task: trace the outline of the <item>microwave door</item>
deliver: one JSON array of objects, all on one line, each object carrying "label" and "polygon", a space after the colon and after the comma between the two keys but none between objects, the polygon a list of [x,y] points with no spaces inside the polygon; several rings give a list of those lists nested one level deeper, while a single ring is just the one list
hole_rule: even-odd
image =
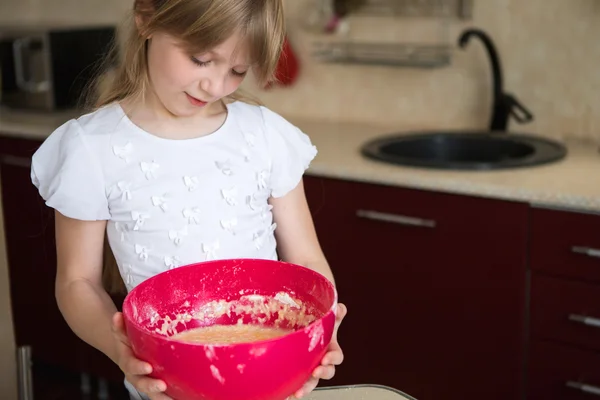
[{"label": "microwave door", "polygon": [[45,72],[44,44],[42,38],[28,37],[13,40],[13,54],[15,66],[16,83],[19,89],[25,92],[34,94],[48,92],[50,88],[50,85]]},{"label": "microwave door", "polygon": [[53,104],[46,49],[43,37],[19,37],[10,39],[3,38],[0,45],[0,58],[2,65],[2,101],[6,106],[16,108],[24,108],[51,109]]}]

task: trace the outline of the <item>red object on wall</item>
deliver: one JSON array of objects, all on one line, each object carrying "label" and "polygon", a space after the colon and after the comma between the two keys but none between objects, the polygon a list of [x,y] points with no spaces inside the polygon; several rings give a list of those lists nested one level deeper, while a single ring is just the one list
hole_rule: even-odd
[{"label": "red object on wall", "polygon": [[291,86],[295,81],[299,73],[299,60],[286,36],[283,44],[282,53],[275,71],[275,76],[276,80],[267,84],[265,88],[266,89],[272,88],[274,86]]}]

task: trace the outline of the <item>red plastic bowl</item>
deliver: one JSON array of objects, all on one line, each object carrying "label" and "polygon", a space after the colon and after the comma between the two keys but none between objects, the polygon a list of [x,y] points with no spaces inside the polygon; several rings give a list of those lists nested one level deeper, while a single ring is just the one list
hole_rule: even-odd
[{"label": "red plastic bowl", "polygon": [[[128,294],[122,306],[127,333],[136,357],[150,363],[154,370],[151,376],[165,381],[168,387],[166,394],[177,400],[284,400],[304,385],[320,362],[332,337],[337,303],[337,293],[330,281],[320,274],[308,268],[278,261],[247,259],[237,259],[206,262],[181,267],[161,273],[141,283]],[[243,323],[256,323],[258,319],[266,325],[273,326],[279,315],[275,310],[284,308],[287,314],[301,319],[300,308],[289,302],[289,294],[311,320],[304,320],[304,325],[288,319],[287,324],[295,331],[277,338],[258,342],[223,345],[206,345],[182,342],[170,338],[173,334],[197,327],[217,324],[236,324],[242,317]],[[271,312],[266,314],[255,306],[264,303],[265,298],[270,299]],[[272,300],[278,295],[283,301]]]}]

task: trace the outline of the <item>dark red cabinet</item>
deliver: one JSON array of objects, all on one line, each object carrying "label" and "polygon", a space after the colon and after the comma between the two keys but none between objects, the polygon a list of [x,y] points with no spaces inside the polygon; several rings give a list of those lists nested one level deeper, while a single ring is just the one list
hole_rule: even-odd
[{"label": "dark red cabinet", "polygon": [[12,312],[17,346],[31,346],[33,361],[77,372],[84,371],[114,381],[122,381],[120,370],[104,355],[78,338],[71,330],[62,316],[56,303],[54,291],[54,282],[56,274],[56,260],[53,211],[46,206],[31,182],[30,173],[30,158],[42,142],[0,136],[0,178],[11,296]]},{"label": "dark red cabinet", "polygon": [[527,393],[528,399],[561,400],[582,400],[598,397],[600,391],[600,215],[573,211],[536,208],[532,210],[531,229],[531,334],[528,358],[529,364],[529,382]]},{"label": "dark red cabinet", "polygon": [[531,253],[531,268],[537,272],[565,278],[600,283],[600,215],[596,214],[570,211],[533,208],[532,212]]},{"label": "dark red cabinet", "polygon": [[63,321],[54,300],[55,255],[52,211],[44,206],[33,185],[29,184],[29,162],[31,154],[37,147],[37,142],[19,141],[1,140],[0,174],[6,235],[7,255],[9,267],[11,297],[17,346],[28,345],[32,346],[36,358],[43,360],[55,360],[62,365],[73,362],[73,355],[65,349],[72,349],[76,342],[74,336]]},{"label": "dark red cabinet", "polygon": [[600,353],[586,351],[573,347],[564,345],[560,343],[534,340],[531,345],[530,351],[529,384],[528,399],[535,400],[593,400],[600,394]]},{"label": "dark red cabinet", "polygon": [[547,339],[589,349],[593,351],[600,351],[600,286],[590,283],[559,279],[535,273],[532,278],[531,302],[531,333],[534,338]]},{"label": "dark red cabinet", "polygon": [[305,178],[306,190],[320,240],[336,277],[341,301],[348,305],[349,314],[340,331],[340,341],[346,353],[346,360],[332,384],[373,383],[393,386],[421,400],[516,399],[522,393],[523,384],[526,269],[527,205],[314,177]]},{"label": "dark red cabinet", "polygon": [[[334,272],[341,300],[350,309],[339,335],[346,357],[335,378],[321,385],[369,383],[393,386],[421,400],[485,400],[542,399],[583,399],[582,389],[598,386],[599,328],[569,321],[569,314],[598,318],[598,289],[600,216],[529,208],[527,204],[309,176],[304,179],[308,200],[322,247]],[[53,216],[30,181],[30,157],[42,142],[13,138],[0,135],[0,173],[13,313],[17,345],[32,345],[34,360],[120,382],[122,373],[103,355],[76,337],[70,330],[58,310],[54,296],[55,258]],[[528,299],[528,272],[532,283]],[[526,372],[529,385],[525,388]]]}]

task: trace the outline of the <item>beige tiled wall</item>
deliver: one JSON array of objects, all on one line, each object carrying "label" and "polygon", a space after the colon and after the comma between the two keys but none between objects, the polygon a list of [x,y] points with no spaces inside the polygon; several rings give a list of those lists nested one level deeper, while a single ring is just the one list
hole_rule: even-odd
[{"label": "beige tiled wall", "polygon": [[[275,92],[261,97],[269,104],[287,113],[311,117],[350,119],[393,122],[400,127],[407,125],[422,125],[443,127],[486,126],[489,117],[491,102],[491,75],[487,56],[480,42],[472,41],[465,51],[454,45],[462,29],[473,25],[485,30],[494,38],[505,70],[505,89],[513,94],[535,114],[535,121],[527,125],[510,124],[512,129],[522,129],[552,136],[575,136],[600,138],[600,2],[596,0],[475,0],[473,21],[455,21],[449,27],[449,39],[455,48],[453,63],[450,67],[437,70],[425,70],[339,65],[322,65],[311,61],[307,53],[310,36],[298,29],[292,31],[292,40],[303,54],[304,68],[302,77],[294,89]],[[383,23],[370,27],[384,37],[385,31],[405,22],[399,21],[394,25]],[[293,0],[292,14],[296,16],[308,0]],[[415,38],[410,33],[419,29],[413,25],[405,31],[406,37]]]},{"label": "beige tiled wall", "polygon": [[[551,136],[575,136],[600,138],[600,2],[596,0],[475,0],[474,20],[465,22],[454,21],[449,28],[449,40],[454,44],[462,28],[473,25],[485,29],[495,39],[504,67],[506,89],[515,94],[535,114],[535,122],[525,126],[511,125],[511,129],[521,129]],[[447,68],[431,70],[320,64],[313,61],[308,51],[311,35],[298,28],[306,10],[315,0],[286,0],[290,18],[290,38],[302,58],[302,75],[293,88],[260,93],[262,100],[275,110],[290,116],[392,123],[401,128],[408,125],[447,127],[484,127],[489,117],[490,101],[490,69],[482,45],[474,42],[465,50],[456,49],[452,65]],[[76,21],[81,23],[115,21],[131,6],[132,0],[3,0],[0,4],[0,21],[50,19]],[[404,28],[403,38],[418,37],[423,28],[409,21],[383,22],[373,25],[381,37],[400,26]]]}]

